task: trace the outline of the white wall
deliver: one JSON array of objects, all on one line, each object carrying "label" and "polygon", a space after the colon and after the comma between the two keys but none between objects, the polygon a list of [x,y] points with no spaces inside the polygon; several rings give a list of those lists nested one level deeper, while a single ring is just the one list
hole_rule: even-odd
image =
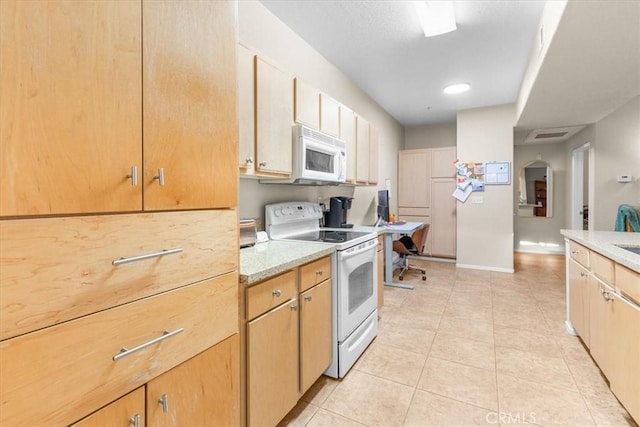
[{"label": "white wall", "polygon": [[[640,95],[635,98],[605,118],[596,123],[595,127],[594,170],[594,189],[595,199],[591,205],[591,209],[594,213],[593,230],[614,230],[617,209],[620,204],[640,205]],[[625,184],[616,182],[616,175],[627,174],[634,176],[634,182]]]},{"label": "white wall", "polygon": [[[513,272],[513,223],[514,208],[513,171],[510,185],[498,185],[486,186],[484,192],[472,193],[465,203],[458,203],[457,214],[457,266],[499,271]],[[458,157],[462,162],[508,161],[513,163],[513,128],[515,121],[515,104],[459,111],[457,117],[457,149]],[[472,199],[482,197],[482,203],[474,204]]]},{"label": "white wall", "polygon": [[[514,247],[516,251],[537,252],[545,253],[564,252],[563,238],[560,233],[560,229],[565,228],[566,214],[565,216],[567,187],[567,172],[566,149],[564,143],[549,143],[545,144],[519,145],[514,146],[514,210],[517,214],[518,194],[518,178],[522,169],[527,163],[537,160],[539,155],[541,160],[549,164],[552,170],[552,217],[515,217],[514,226]],[[557,244],[557,247],[541,246],[521,246],[519,241],[538,242]]]},{"label": "white wall", "polygon": [[[257,218],[261,221],[264,215],[264,204],[282,201],[301,200],[318,202],[318,198],[327,198],[334,195],[355,197],[348,217],[349,221],[358,224],[369,224],[374,222],[377,190],[385,188],[385,179],[390,178],[392,195],[397,195],[397,152],[402,148],[404,141],[404,130],[400,124],[369,97],[343,73],[328,61],[277,18],[258,1],[245,0],[238,2],[239,32],[239,39],[242,44],[256,51],[285,69],[316,87],[350,108],[365,118],[378,128],[379,140],[378,187],[320,187],[262,184],[250,179],[241,179],[239,189],[239,216]],[[392,197],[390,202],[392,211],[396,210],[396,197]]]},{"label": "white wall", "polygon": [[421,126],[406,128],[404,138],[404,149],[438,148],[443,147],[449,147],[456,146],[457,142],[456,127],[455,123],[449,124],[442,124]]}]

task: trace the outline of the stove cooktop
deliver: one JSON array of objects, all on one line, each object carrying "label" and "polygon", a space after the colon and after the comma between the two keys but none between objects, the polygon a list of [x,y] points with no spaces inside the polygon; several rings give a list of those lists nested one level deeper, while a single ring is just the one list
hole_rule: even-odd
[{"label": "stove cooktop", "polygon": [[357,239],[371,234],[370,232],[366,232],[334,230],[321,230],[323,229],[287,237],[287,240],[310,241],[329,243],[342,243]]}]

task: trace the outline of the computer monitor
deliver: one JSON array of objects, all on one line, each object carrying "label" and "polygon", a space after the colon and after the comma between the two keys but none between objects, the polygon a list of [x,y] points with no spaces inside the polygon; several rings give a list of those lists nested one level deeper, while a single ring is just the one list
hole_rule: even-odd
[{"label": "computer monitor", "polygon": [[378,190],[378,197],[377,214],[378,218],[380,218],[385,221],[388,221],[389,213],[389,203],[388,190]]}]

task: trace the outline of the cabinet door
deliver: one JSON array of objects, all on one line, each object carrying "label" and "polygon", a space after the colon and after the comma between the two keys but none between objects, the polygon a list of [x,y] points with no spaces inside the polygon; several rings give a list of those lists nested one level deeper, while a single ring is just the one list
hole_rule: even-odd
[{"label": "cabinet door", "polygon": [[320,91],[307,83],[297,78],[295,80],[295,106],[294,111],[295,117],[295,121],[317,130],[320,128]]},{"label": "cabinet door", "polygon": [[589,273],[585,268],[573,261],[569,261],[569,318],[573,326],[585,344],[589,347],[589,293],[588,289]]},{"label": "cabinet door", "polygon": [[299,347],[298,332],[298,301],[294,299],[280,306],[247,324],[247,379],[248,425],[275,425],[296,405],[298,398]]},{"label": "cabinet door", "polygon": [[239,335],[235,334],[230,337],[151,381],[147,385],[147,413],[149,426],[226,426],[239,425],[240,415],[240,400]]},{"label": "cabinet door", "polygon": [[456,182],[455,178],[439,178],[432,180],[432,191],[433,199],[438,202],[433,204],[431,210],[431,226],[429,232],[431,235],[431,254],[435,256],[450,257],[456,258],[456,212],[457,206],[456,199],[450,196],[456,189]]},{"label": "cabinet door", "polygon": [[[613,289],[605,285],[592,277],[588,278],[588,297],[589,305],[588,322],[590,327],[589,334],[589,349],[592,356],[604,374],[610,379],[612,368],[610,353],[610,336],[612,317],[611,311],[612,307],[608,300]],[[572,277],[572,265],[577,265],[571,260],[570,271]],[[573,305],[573,294],[570,294],[570,304]],[[572,282],[570,282],[570,291],[573,286]]]},{"label": "cabinet door", "polygon": [[370,130],[369,122],[360,116],[356,116],[356,169],[355,173],[356,177],[356,182],[366,184],[369,179],[369,168],[370,154],[369,150]]},{"label": "cabinet door", "polygon": [[293,81],[290,75],[258,57],[256,61],[256,161],[255,165],[256,171],[285,175],[290,175],[292,171],[292,132],[293,110]]},{"label": "cabinet door", "polygon": [[120,427],[141,427],[145,426],[145,387],[143,386],[133,391],[89,416],[74,424],[73,427],[101,427],[105,426]]},{"label": "cabinet door", "polygon": [[48,2],[12,0],[1,0],[0,5],[0,131],[0,216],[84,213],[140,210],[142,206],[141,185],[135,186],[126,177],[133,167],[141,168],[142,153],[141,93],[141,15],[139,1],[77,2],[56,0]]},{"label": "cabinet door", "polygon": [[370,128],[369,155],[369,163],[368,184],[377,184],[378,180],[378,161],[379,157],[378,152],[379,148],[378,143],[378,129],[371,125]]},{"label": "cabinet door", "polygon": [[325,133],[335,137],[339,137],[340,129],[340,121],[339,102],[324,94],[320,94],[320,130]]},{"label": "cabinet door", "polygon": [[398,207],[430,207],[431,203],[431,174],[429,165],[431,164],[431,152],[428,150],[407,150],[399,152],[398,159]]},{"label": "cabinet door", "polygon": [[200,2],[179,2],[168,0],[143,1],[143,54],[144,194],[144,210],[154,210],[233,207],[237,204],[238,167],[236,91],[237,87],[236,64],[236,5],[230,1]]},{"label": "cabinet door", "polygon": [[356,117],[352,110],[342,105],[340,107],[340,129],[339,138],[346,142],[346,157],[347,163],[346,182],[352,183],[355,181],[356,163]]},{"label": "cabinet door", "polygon": [[239,147],[239,164],[241,168],[252,170],[254,168],[255,132],[255,115],[254,111],[255,103],[255,56],[252,51],[242,45],[238,45],[238,95]]},{"label": "cabinet door", "polygon": [[456,174],[456,170],[454,163],[457,158],[456,155],[456,147],[448,147],[444,148],[431,149],[432,156],[431,159],[431,165],[432,177],[437,178],[455,178]]},{"label": "cabinet door", "polygon": [[332,323],[331,310],[331,279],[328,279],[300,295],[300,385],[300,392],[305,393],[330,365],[332,360],[331,327]]},{"label": "cabinet door", "polygon": [[611,306],[611,328],[608,332],[610,340],[611,368],[608,377],[610,381],[611,389],[632,417],[636,420],[640,420],[640,307],[622,298],[616,294],[611,294],[612,299],[608,302]]}]

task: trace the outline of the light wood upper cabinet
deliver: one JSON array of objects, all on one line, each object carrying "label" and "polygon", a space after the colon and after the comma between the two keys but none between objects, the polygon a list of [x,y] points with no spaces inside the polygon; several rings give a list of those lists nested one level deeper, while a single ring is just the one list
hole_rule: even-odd
[{"label": "light wood upper cabinet", "polygon": [[238,96],[239,148],[239,166],[245,170],[254,168],[255,152],[255,63],[256,57],[254,53],[243,45],[238,45]]},{"label": "light wood upper cabinet", "polygon": [[0,107],[0,177],[3,187],[0,203],[0,215],[9,216],[234,207],[237,203],[236,39],[236,5],[231,1],[206,2],[142,1],[134,1],[72,2],[55,1],[45,2],[0,1],[0,56],[2,103]]},{"label": "light wood upper cabinet", "polygon": [[370,126],[368,121],[360,116],[356,116],[356,169],[355,173],[356,177],[356,182],[364,184],[368,183],[369,177],[369,171],[370,153],[369,149],[370,131]]},{"label": "light wood upper cabinet", "polygon": [[346,145],[346,157],[347,163],[346,182],[353,183],[355,182],[356,161],[356,117],[352,110],[340,104],[339,110],[340,118],[340,124],[339,139],[345,141]]},{"label": "light wood upper cabinet", "polygon": [[237,168],[236,59],[236,5],[231,1],[200,2],[154,1],[143,1],[143,26],[144,168],[143,177],[145,210],[234,207],[237,203]]},{"label": "light wood upper cabinet", "polygon": [[405,150],[398,153],[398,207],[412,207],[419,208],[430,207],[431,203],[431,170],[429,166],[431,163],[431,151],[427,150]]},{"label": "light wood upper cabinet", "polygon": [[295,121],[298,123],[303,124],[316,130],[319,130],[320,126],[320,91],[309,84],[297,78],[295,80]]},{"label": "light wood upper cabinet", "polygon": [[292,135],[293,113],[293,79],[290,74],[272,65],[258,56],[256,63],[256,153],[255,166],[256,172],[288,176],[292,171]]},{"label": "light wood upper cabinet", "polygon": [[46,3],[34,1],[2,0],[0,4],[0,144],[0,216],[57,214],[140,210],[142,206],[142,186],[133,186],[126,176],[134,166],[142,167],[142,95],[141,10],[139,1],[66,2],[56,1]]},{"label": "light wood upper cabinet", "polygon": [[456,155],[456,147],[447,147],[443,148],[439,148],[431,149],[431,169],[433,178],[455,178],[456,174],[456,170],[454,163],[457,158]]},{"label": "light wood upper cabinet", "polygon": [[368,184],[377,184],[378,180],[378,162],[379,158],[378,153],[379,148],[378,145],[378,129],[372,125],[370,125],[369,157],[369,161]]},{"label": "light wood upper cabinet", "polygon": [[240,421],[239,395],[240,391],[239,342],[239,334],[235,334],[200,354],[147,383],[147,406],[148,426],[230,426],[239,425]]},{"label": "light wood upper cabinet", "polygon": [[323,93],[320,93],[320,131],[335,137],[339,137],[340,133],[340,105],[337,101]]},{"label": "light wood upper cabinet", "polygon": [[332,323],[331,312],[331,278],[300,294],[300,392],[305,393],[330,365],[332,360],[331,327]]}]

